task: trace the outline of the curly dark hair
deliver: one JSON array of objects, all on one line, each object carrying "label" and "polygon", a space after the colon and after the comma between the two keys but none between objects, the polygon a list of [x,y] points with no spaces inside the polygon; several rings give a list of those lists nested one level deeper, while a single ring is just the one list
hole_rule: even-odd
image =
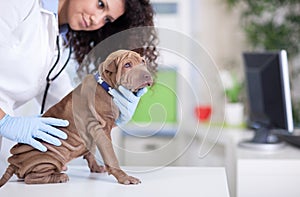
[{"label": "curly dark hair", "polygon": [[156,73],[157,65],[156,61],[158,54],[156,47],[158,40],[154,26],[153,20],[154,12],[149,0],[125,0],[125,13],[112,23],[108,23],[98,30],[92,31],[76,31],[72,30],[68,33],[68,37],[71,43],[74,54],[77,61],[80,65],[77,70],[79,77],[83,75],[79,73],[91,73],[98,68],[90,68],[90,62],[84,62],[88,53],[99,43],[103,41],[107,38],[115,34],[129,29],[133,29],[139,27],[148,27],[144,29],[137,29],[132,31],[119,43],[110,43],[110,49],[107,48],[97,52],[97,58],[103,61],[112,51],[119,49],[130,49],[137,52],[149,62],[149,68],[152,73]]}]

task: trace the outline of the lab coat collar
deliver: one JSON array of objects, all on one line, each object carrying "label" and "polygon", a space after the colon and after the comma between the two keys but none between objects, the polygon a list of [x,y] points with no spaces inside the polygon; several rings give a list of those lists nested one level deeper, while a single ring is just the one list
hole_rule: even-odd
[{"label": "lab coat collar", "polygon": [[69,26],[66,24],[62,25],[60,25],[59,28],[59,33],[62,37],[64,39],[65,43],[68,43],[67,34],[69,31]]},{"label": "lab coat collar", "polygon": [[41,0],[41,6],[45,9],[49,11],[54,13],[55,15],[56,16],[57,16],[59,1],[60,0]]},{"label": "lab coat collar", "polygon": [[[59,0],[41,0],[41,5],[44,9],[49,11],[53,13],[57,18],[58,10]],[[66,36],[69,30],[69,26],[66,24],[59,26],[59,33],[62,37],[67,44],[68,42],[67,36]]]}]

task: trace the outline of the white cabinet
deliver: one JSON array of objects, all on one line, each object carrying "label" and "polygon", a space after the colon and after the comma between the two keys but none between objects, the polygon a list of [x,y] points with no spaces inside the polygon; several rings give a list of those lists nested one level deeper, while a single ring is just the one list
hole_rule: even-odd
[{"label": "white cabinet", "polygon": [[155,136],[143,138],[138,138],[131,136],[126,136],[122,138],[123,144],[119,154],[121,165],[132,166],[166,166],[172,164],[176,160],[178,151],[177,147],[177,141],[171,136]]},{"label": "white cabinet", "polygon": [[300,149],[297,149],[290,146],[287,146],[280,150],[269,152],[264,152],[252,151],[239,148],[237,151],[236,168],[236,174],[237,176],[236,181],[237,197],[263,197],[267,196],[278,197],[286,196],[291,197],[300,197],[300,189],[299,185],[300,181]]},{"label": "white cabinet", "polygon": [[254,133],[246,130],[242,130],[224,129],[222,132],[222,136],[218,142],[219,143],[224,143],[225,152],[224,156],[225,160],[225,164],[231,195],[233,197],[263,197],[267,196],[278,197],[286,196],[291,197],[300,197],[300,189],[299,185],[300,181],[300,149],[293,147],[288,144],[281,149],[270,151],[257,150],[242,148],[238,146],[238,143],[246,139],[247,140],[251,139]]}]

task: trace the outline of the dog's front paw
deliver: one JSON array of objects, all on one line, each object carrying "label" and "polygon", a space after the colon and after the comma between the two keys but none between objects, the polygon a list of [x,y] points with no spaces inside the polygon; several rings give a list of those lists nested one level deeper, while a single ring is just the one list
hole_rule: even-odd
[{"label": "dog's front paw", "polygon": [[117,179],[118,183],[125,184],[125,185],[134,184],[138,184],[142,182],[137,178],[127,175],[123,170],[116,168],[112,168],[107,165],[106,164],[106,168],[108,172],[108,174],[111,174]]},{"label": "dog's front paw", "polygon": [[119,183],[127,185],[132,184],[138,184],[142,182],[137,178],[131,176],[125,175],[126,176],[118,177],[118,181]]},{"label": "dog's front paw", "polygon": [[90,170],[90,172],[97,173],[102,173],[106,172],[106,171],[105,167],[94,163],[94,164],[89,166]]}]

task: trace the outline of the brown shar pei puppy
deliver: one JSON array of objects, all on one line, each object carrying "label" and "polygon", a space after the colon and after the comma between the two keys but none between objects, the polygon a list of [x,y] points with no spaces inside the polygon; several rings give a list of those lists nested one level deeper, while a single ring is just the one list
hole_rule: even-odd
[{"label": "brown shar pei puppy", "polygon": [[[16,144],[11,150],[12,156],[7,160],[10,164],[0,181],[0,187],[6,183],[14,173],[21,179],[24,179],[25,183],[30,184],[59,183],[68,181],[68,176],[62,172],[68,162],[75,158],[82,156],[86,159],[91,172],[107,172],[115,177],[119,183],[126,184],[137,184],[141,181],[134,177],[127,175],[120,167],[116,156],[113,149],[110,135],[112,128],[116,126],[115,121],[119,115],[119,109],[114,103],[110,94],[99,84],[101,79],[97,82],[95,76],[100,76],[111,88],[117,88],[120,84],[134,92],[144,87],[152,85],[153,79],[147,68],[145,61],[140,55],[134,52],[125,50],[119,50],[109,55],[105,61],[100,64],[98,71],[99,75],[87,75],[81,84],[59,102],[47,111],[43,116],[65,119],[69,121],[69,126],[65,128],[60,127],[69,137],[65,140],[61,140],[62,145],[58,147],[42,142],[48,148],[47,152],[41,152],[25,144]],[[105,167],[97,164],[93,154],[96,150],[96,146],[100,152],[104,161]]]}]

